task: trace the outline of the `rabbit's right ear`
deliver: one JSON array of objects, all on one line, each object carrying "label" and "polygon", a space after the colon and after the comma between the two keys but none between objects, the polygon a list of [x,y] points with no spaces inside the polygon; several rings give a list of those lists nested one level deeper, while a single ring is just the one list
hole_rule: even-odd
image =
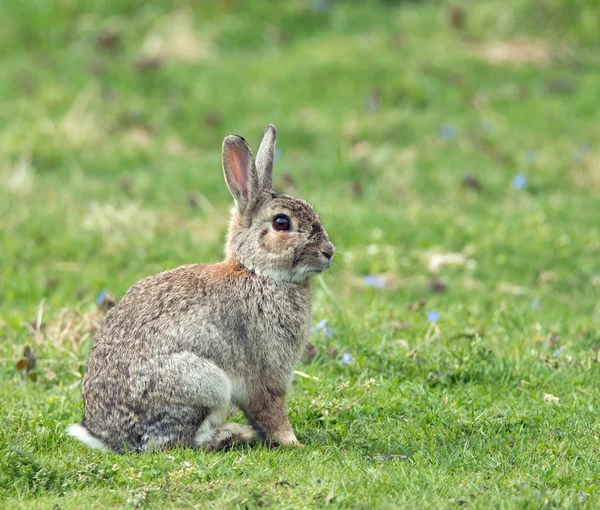
[{"label": "rabbit's right ear", "polygon": [[258,180],[251,150],[247,143],[242,137],[235,135],[231,135],[224,138],[222,149],[222,162],[225,179],[228,187],[235,200],[240,213],[243,213],[250,202],[255,199],[258,193]]},{"label": "rabbit's right ear", "polygon": [[263,190],[271,190],[273,187],[273,169],[276,141],[276,128],[270,123],[265,130],[263,138],[258,150],[256,160],[256,166],[260,188]]}]

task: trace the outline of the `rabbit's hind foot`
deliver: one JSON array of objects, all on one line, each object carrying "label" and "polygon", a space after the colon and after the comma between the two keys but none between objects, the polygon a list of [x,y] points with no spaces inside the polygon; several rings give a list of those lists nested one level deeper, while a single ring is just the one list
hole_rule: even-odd
[{"label": "rabbit's hind foot", "polygon": [[212,449],[222,450],[231,448],[237,445],[242,444],[249,443],[258,438],[257,433],[251,426],[231,422],[229,423],[225,423],[218,428],[213,438],[212,445]]}]

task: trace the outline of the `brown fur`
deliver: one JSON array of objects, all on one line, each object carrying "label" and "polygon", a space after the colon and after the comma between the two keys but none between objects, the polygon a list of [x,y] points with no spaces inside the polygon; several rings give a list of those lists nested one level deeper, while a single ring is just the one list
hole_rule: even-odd
[{"label": "brown fur", "polygon": [[275,442],[285,445],[294,444],[293,438],[294,434],[285,409],[285,400],[286,388],[278,388],[271,386],[264,386],[259,389],[251,396],[247,414],[248,418],[258,429],[262,436],[268,439],[275,438]]},{"label": "brown fur", "polygon": [[[317,215],[307,202],[271,191],[275,132],[274,127],[268,126],[255,165],[249,148],[241,137],[229,136],[223,142],[223,167],[227,184],[236,201],[227,241],[225,261],[220,263],[187,265],[149,277],[133,285],[117,305],[108,312],[96,336],[83,382],[84,415],[82,425],[72,426],[71,433],[91,446],[123,451],[186,445],[208,449],[214,449],[259,437],[273,444],[298,444],[285,411],[285,400],[293,368],[307,347],[311,305],[310,276],[330,266],[334,250]],[[253,428],[223,422],[232,403],[244,412]],[[292,228],[287,232],[278,232],[271,225],[276,214],[288,214]]]}]

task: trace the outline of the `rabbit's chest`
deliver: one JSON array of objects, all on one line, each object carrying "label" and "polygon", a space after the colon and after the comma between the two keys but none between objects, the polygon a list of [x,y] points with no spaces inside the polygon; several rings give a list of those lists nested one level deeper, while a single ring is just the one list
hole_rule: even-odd
[{"label": "rabbit's chest", "polygon": [[263,340],[267,337],[273,338],[290,345],[306,342],[310,324],[310,309],[311,303],[310,296],[301,289],[278,289],[254,296],[251,303],[245,303],[248,332]]}]

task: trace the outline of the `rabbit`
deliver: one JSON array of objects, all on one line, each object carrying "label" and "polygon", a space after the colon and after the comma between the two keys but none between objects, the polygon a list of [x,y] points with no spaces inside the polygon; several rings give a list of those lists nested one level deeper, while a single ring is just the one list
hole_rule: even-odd
[{"label": "rabbit", "polygon": [[[311,276],[332,266],[335,250],[316,212],[307,201],[273,191],[273,168],[276,139],[275,126],[268,125],[254,162],[250,147],[241,136],[227,135],[222,144],[222,165],[226,183],[235,201],[227,236],[224,262],[186,265],[148,277],[133,285],[115,307],[108,311],[96,335],[82,383],[84,414],[81,424],[69,426],[69,433],[91,447],[123,453],[187,446],[208,451],[259,440],[273,446],[301,446],[294,433],[284,406],[295,366],[308,345],[311,312]],[[224,422],[232,405],[242,410],[249,425]]]}]

